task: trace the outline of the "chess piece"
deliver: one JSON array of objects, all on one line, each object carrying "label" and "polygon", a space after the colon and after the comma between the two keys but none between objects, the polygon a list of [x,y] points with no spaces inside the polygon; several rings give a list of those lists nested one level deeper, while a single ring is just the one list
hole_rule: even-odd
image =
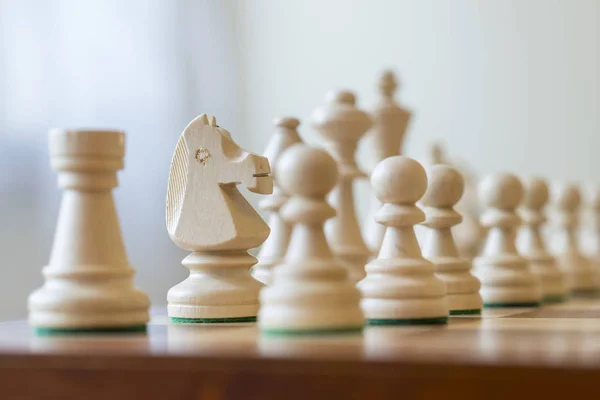
[{"label": "chess piece", "polygon": [[485,208],[480,221],[482,226],[488,229],[485,243],[482,254],[474,259],[475,272],[482,284],[481,293],[485,307],[531,307],[538,306],[541,300],[541,286],[538,278],[530,271],[527,261],[517,253],[515,242],[516,230],[520,222],[516,210],[523,197],[523,187],[518,178],[513,175],[505,173],[490,174],[479,184],[479,197]]},{"label": "chess piece", "polygon": [[[258,255],[258,262],[252,269],[252,274],[254,278],[265,284],[269,283],[272,268],[283,261],[291,235],[291,226],[284,222],[280,215],[280,209],[287,199],[287,195],[281,190],[277,184],[277,178],[273,176],[274,182],[273,194],[260,201],[259,206],[270,213],[269,224],[271,231],[270,235],[262,246]],[[276,118],[274,122],[276,129],[265,151],[264,155],[269,161],[271,165],[275,165],[280,154],[287,148],[302,141],[297,131],[300,121],[294,118]]]},{"label": "chess piece", "polygon": [[541,226],[547,221],[542,211],[548,201],[549,197],[548,187],[544,179],[534,178],[527,182],[521,212],[522,226],[517,237],[518,250],[529,262],[531,271],[538,276],[541,283],[542,299],[545,303],[563,302],[567,296],[567,288],[564,274],[558,269],[554,257],[548,253],[540,231]]},{"label": "chess piece", "polygon": [[173,322],[186,322],[201,323],[255,321],[258,309],[258,294],[263,285],[251,276],[249,270],[256,261],[247,251],[264,243],[269,233],[269,227],[240,193],[236,186],[241,183],[253,193],[272,194],[272,181],[269,164],[266,158],[244,151],[234,142],[229,132],[217,125],[215,119],[202,114],[191,122],[184,130],[177,144],[172,161],[169,178],[166,208],[166,223],[168,232],[175,245],[192,253],[183,260],[183,265],[191,271],[189,277],[169,290],[167,297],[168,303],[168,314]]},{"label": "chess piece", "polygon": [[371,120],[367,114],[355,107],[355,97],[352,93],[344,91],[332,91],[327,94],[326,98],[327,104],[313,113],[313,125],[325,139],[325,145],[327,149],[337,162],[339,167],[339,179],[335,188],[329,195],[329,200],[336,211],[336,216],[326,223],[325,230],[328,241],[334,254],[350,266],[350,277],[355,283],[364,277],[364,267],[371,254],[362,237],[355,210],[353,191],[353,181],[366,175],[358,168],[354,157],[358,141],[371,125]]},{"label": "chess piece", "polygon": [[422,166],[413,159],[403,156],[394,156],[381,161],[371,174],[371,185],[376,196],[383,204],[375,217],[378,222],[386,226],[383,243],[377,259],[371,261],[366,267],[366,276],[358,285],[363,295],[361,305],[369,324],[428,324],[445,323],[449,314],[445,283],[435,276],[435,268],[432,263],[423,258],[414,231],[414,225],[425,220],[425,215],[415,204],[425,193],[427,185],[427,176]]},{"label": "chess piece", "polygon": [[457,169],[462,176],[465,182],[464,194],[454,208],[462,217],[462,222],[451,229],[460,255],[470,260],[477,256],[482,244],[482,239],[485,235],[485,231],[479,223],[479,217],[480,211],[477,196],[477,178],[471,173],[469,168],[464,165],[460,165],[454,160],[449,160],[441,143],[435,142],[430,145],[430,165],[443,164],[450,165]]},{"label": "chess piece", "polygon": [[118,185],[116,171],[123,168],[124,146],[124,133],[118,131],[66,130],[50,130],[49,139],[50,154],[52,167],[58,172],[58,184],[64,191],[50,261],[43,271],[45,282],[41,288],[32,293],[28,300],[30,324],[40,333],[65,332],[143,331],[148,320],[149,297],[133,286],[134,271],[127,259],[111,190]]},{"label": "chess piece", "polygon": [[591,202],[590,202],[593,221],[593,225],[594,233],[591,240],[592,244],[591,248],[592,252],[590,260],[595,270],[596,277],[598,281],[596,286],[600,287],[600,187],[594,187],[592,191]]},{"label": "chess piece", "polygon": [[565,184],[558,187],[555,205],[556,207],[555,218],[558,229],[558,237],[562,242],[562,249],[558,253],[556,258],[559,268],[565,273],[568,287],[572,295],[581,296],[595,295],[598,291],[598,277],[594,267],[588,258],[583,255],[578,246],[576,233],[578,226],[581,201],[581,195],[578,187],[572,184]]},{"label": "chess piece", "polygon": [[[369,134],[374,152],[374,160],[377,164],[384,159],[392,156],[401,154],[402,145],[411,115],[408,111],[399,106],[394,98],[398,86],[393,71],[385,71],[380,78],[378,84],[380,99],[376,107],[371,113],[373,121],[373,126]],[[379,251],[385,231],[385,226],[376,222],[374,216],[382,205],[372,193],[370,203],[370,211],[363,228],[363,236],[368,247],[375,257]]]},{"label": "chess piece", "polygon": [[462,219],[461,215],[452,208],[459,202],[464,190],[464,178],[454,167],[440,164],[428,168],[428,187],[421,201],[425,211],[426,219],[423,225],[429,228],[423,251],[424,256],[436,266],[436,276],[446,283],[448,304],[451,315],[480,314],[482,306],[482,301],[479,291],[481,285],[478,279],[471,274],[471,262],[464,258],[460,257],[451,231],[452,227],[460,223]]},{"label": "chess piece", "polygon": [[261,308],[259,314],[259,323],[261,331],[269,333],[290,333],[356,331],[362,329],[364,319],[360,306],[360,293],[348,278],[348,271],[333,255],[324,234],[323,225],[325,220],[335,215],[335,210],[327,204],[325,197],[336,184],[338,177],[336,162],[326,151],[298,144],[284,151],[280,157],[275,168],[275,174],[281,187],[290,197],[281,210],[281,214],[285,221],[293,225],[292,237],[284,261],[273,270],[271,284],[261,291]]}]

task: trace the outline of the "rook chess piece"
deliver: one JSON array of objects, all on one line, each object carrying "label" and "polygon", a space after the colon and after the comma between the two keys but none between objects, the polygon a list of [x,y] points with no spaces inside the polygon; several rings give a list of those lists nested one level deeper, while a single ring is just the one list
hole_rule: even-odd
[{"label": "rook chess piece", "polygon": [[148,320],[149,297],[132,285],[134,272],[127,259],[111,190],[118,185],[116,171],[123,168],[124,146],[124,133],[118,131],[66,130],[51,130],[49,137],[50,152],[52,167],[59,173],[58,184],[64,191],[49,265],[44,268],[45,284],[29,296],[29,322],[39,333],[64,332],[143,331]]},{"label": "rook chess piece", "polygon": [[488,175],[479,185],[479,198],[486,209],[481,216],[481,225],[488,229],[487,235],[482,254],[474,259],[475,271],[482,284],[481,293],[485,307],[529,307],[538,306],[541,300],[541,291],[539,279],[530,270],[527,261],[517,253],[515,242],[515,233],[520,221],[517,215],[516,210],[523,197],[523,187],[518,178],[513,175],[505,173]]},{"label": "rook chess piece", "polygon": [[572,184],[564,184],[558,188],[556,198],[556,208],[555,217],[558,228],[558,235],[562,242],[562,249],[558,252],[556,260],[560,269],[565,273],[568,287],[571,294],[584,296],[597,294],[598,288],[598,277],[595,269],[589,259],[583,255],[578,246],[576,231],[578,227],[581,201],[581,195],[578,187]]},{"label": "rook chess piece", "polygon": [[360,308],[360,293],[348,278],[348,272],[332,254],[324,234],[323,227],[324,221],[335,214],[334,209],[326,203],[325,196],[336,184],[338,175],[335,161],[327,152],[300,144],[289,148],[281,155],[275,168],[275,174],[281,187],[290,197],[281,210],[282,217],[289,223],[293,224],[293,232],[284,263],[280,264],[273,270],[271,284],[261,291],[261,308],[259,314],[259,326],[264,333],[289,333],[355,331],[362,329],[364,318]]},{"label": "rook chess piece", "polygon": [[[396,103],[394,96],[398,86],[393,71],[385,71],[380,78],[378,84],[380,99],[376,107],[371,113],[373,121],[373,126],[369,134],[374,152],[374,160],[376,164],[388,157],[401,154],[402,145],[410,118],[411,114]],[[370,211],[363,228],[365,241],[372,253],[376,256],[381,246],[385,230],[385,226],[376,222],[374,216],[382,205],[372,193],[370,204]]]},{"label": "rook chess piece", "polygon": [[[258,262],[252,269],[252,274],[254,278],[265,284],[269,283],[272,268],[283,261],[291,235],[291,226],[284,222],[280,215],[280,209],[287,199],[287,195],[281,190],[277,184],[277,178],[273,176],[274,182],[273,194],[260,201],[259,206],[263,209],[270,212],[269,225],[271,232],[269,236],[262,246],[258,255]],[[269,161],[271,165],[275,165],[280,154],[287,148],[296,143],[302,142],[296,130],[300,123],[300,121],[294,118],[276,118],[274,122],[276,129],[265,151],[264,155]]]},{"label": "rook chess piece", "polygon": [[362,292],[363,298],[361,303],[365,316],[370,324],[427,324],[446,323],[449,311],[446,295],[446,284],[435,276],[435,268],[432,263],[423,258],[414,231],[414,225],[426,220],[424,214],[415,204],[425,193],[427,185],[427,177],[424,169],[416,160],[403,156],[394,156],[381,161],[374,170],[371,179],[371,185],[376,196],[383,204],[375,217],[378,222],[386,226],[384,238],[378,257],[365,266],[367,275],[358,285]]},{"label": "rook chess piece", "polygon": [[258,296],[262,284],[251,276],[249,270],[256,260],[247,250],[257,247],[265,241],[270,229],[237,189],[237,185],[241,183],[250,191],[261,194],[271,194],[273,185],[268,159],[244,151],[234,142],[229,132],[217,126],[215,118],[203,114],[191,122],[184,130],[177,144],[172,161],[169,178],[166,207],[166,222],[168,233],[175,244],[181,248],[192,252],[182,263],[190,272],[189,277],[169,290],[167,297],[168,303],[168,314],[174,322],[202,323],[255,321],[258,309]]},{"label": "rook chess piece", "polygon": [[327,104],[323,107],[316,110],[313,115],[314,126],[325,139],[325,143],[328,150],[338,163],[339,169],[339,179],[335,189],[329,194],[329,200],[336,211],[336,216],[327,222],[325,230],[328,241],[335,255],[348,264],[351,268],[350,278],[356,282],[364,277],[364,267],[370,256],[370,252],[362,238],[355,210],[353,191],[353,181],[357,178],[366,176],[357,166],[354,157],[358,141],[371,125],[371,120],[367,114],[355,107],[355,97],[352,93],[344,91],[338,92],[332,91],[327,94]]},{"label": "rook chess piece", "polygon": [[479,291],[481,285],[478,279],[471,274],[471,262],[464,258],[460,257],[450,228],[461,222],[462,216],[452,208],[457,204],[464,192],[464,178],[454,167],[440,164],[428,168],[428,186],[425,194],[421,200],[421,204],[425,207],[426,221],[422,224],[429,228],[423,251],[424,256],[436,266],[436,275],[446,283],[448,303],[451,315],[480,314],[482,306],[482,301]]},{"label": "rook chess piece", "polygon": [[547,221],[542,211],[548,201],[549,197],[548,187],[545,181],[539,178],[533,178],[527,182],[521,212],[521,216],[523,223],[518,235],[517,243],[519,252],[529,261],[531,271],[538,276],[541,283],[542,299],[546,303],[561,302],[566,299],[567,291],[564,274],[558,269],[554,257],[547,252],[540,230],[541,225]]}]

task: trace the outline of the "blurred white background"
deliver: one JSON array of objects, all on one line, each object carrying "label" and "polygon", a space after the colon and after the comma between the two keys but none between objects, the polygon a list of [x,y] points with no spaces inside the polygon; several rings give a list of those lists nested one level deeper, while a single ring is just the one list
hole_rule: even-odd
[{"label": "blurred white background", "polygon": [[[130,259],[137,272],[137,284],[152,296],[154,304],[165,304],[167,289],[182,279],[188,271],[179,264],[185,253],[170,242],[164,224],[165,189],[171,155],[182,129],[198,113],[216,114],[220,125],[227,128],[243,148],[261,154],[272,132],[271,119],[279,115],[297,116],[304,122],[299,129],[309,143],[320,144],[308,121],[312,110],[323,103],[324,92],[334,87],[355,90],[361,107],[369,108],[376,100],[376,78],[384,68],[395,68],[401,80],[400,101],[415,113],[405,146],[406,154],[423,160],[430,140],[442,138],[451,154],[467,161],[480,176],[495,170],[509,170],[525,177],[536,173],[554,180],[574,180],[596,184],[600,143],[600,31],[600,1],[493,0],[354,0],[152,1],[0,0],[0,319],[26,316],[26,295],[41,283],[41,268],[48,260],[60,197],[54,172],[49,168],[46,131],[52,127],[112,127],[127,131],[126,169],[120,174],[121,187],[114,192]],[[361,146],[360,163],[368,165],[368,148]],[[363,214],[366,196],[358,198]]]}]

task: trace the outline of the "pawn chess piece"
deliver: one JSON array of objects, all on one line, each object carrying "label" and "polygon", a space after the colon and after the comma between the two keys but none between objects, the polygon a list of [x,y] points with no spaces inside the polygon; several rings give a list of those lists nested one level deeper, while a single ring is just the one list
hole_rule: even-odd
[{"label": "pawn chess piece", "polygon": [[562,249],[558,253],[556,258],[559,268],[565,273],[568,287],[572,295],[579,296],[595,295],[598,291],[598,277],[595,269],[589,259],[583,255],[578,246],[576,232],[578,227],[581,198],[580,192],[577,186],[570,184],[565,184],[558,188],[556,198],[556,207],[555,218],[558,229],[558,237],[562,242]]},{"label": "pawn chess piece", "polygon": [[378,222],[386,226],[384,238],[378,258],[366,265],[366,276],[358,285],[363,295],[361,304],[367,320],[370,324],[429,324],[446,323],[449,313],[445,283],[435,276],[435,265],[423,258],[414,231],[414,225],[426,220],[424,214],[415,204],[425,193],[427,185],[427,176],[422,166],[413,159],[403,156],[394,156],[381,161],[374,170],[371,179],[371,185],[376,196],[383,204],[375,217]]},{"label": "pawn chess piece", "polygon": [[452,208],[459,202],[464,191],[464,180],[461,174],[453,167],[441,164],[430,167],[428,174],[428,187],[420,203],[425,207],[426,221],[422,224],[429,228],[423,252],[424,256],[436,266],[436,276],[446,283],[448,303],[451,315],[480,314],[482,306],[482,299],[479,292],[481,285],[478,279],[471,274],[471,262],[464,258],[460,257],[452,233],[450,229],[460,223],[462,219],[461,215]]},{"label": "pawn chess piece", "polygon": [[541,225],[545,223],[546,219],[542,211],[549,199],[548,187],[545,181],[539,178],[533,178],[526,185],[524,199],[522,205],[521,216],[523,223],[518,235],[517,243],[519,252],[529,261],[531,271],[538,276],[541,283],[542,301],[546,303],[563,302],[566,298],[568,293],[564,274],[558,269],[554,257],[548,253],[540,231]]},{"label": "pawn chess piece", "polygon": [[359,140],[371,126],[371,120],[367,114],[355,107],[355,97],[352,93],[344,91],[331,91],[326,96],[327,104],[313,113],[313,123],[315,128],[325,139],[326,148],[338,163],[339,171],[339,179],[335,188],[329,195],[329,200],[336,211],[336,216],[327,222],[325,229],[326,235],[334,254],[350,266],[350,277],[355,283],[365,276],[364,267],[371,254],[362,237],[356,215],[353,192],[353,181],[357,178],[362,178],[366,176],[358,167],[355,160],[355,151]]},{"label": "pawn chess piece", "polygon": [[515,232],[520,222],[516,210],[523,197],[523,187],[518,178],[511,174],[501,173],[488,175],[479,185],[479,197],[485,209],[481,217],[481,225],[488,230],[482,254],[474,259],[475,272],[482,284],[481,293],[485,307],[537,307],[541,301],[541,286],[538,278],[530,270],[527,261],[517,253],[515,242]]},{"label": "pawn chess piece", "polygon": [[[270,213],[269,222],[268,224],[271,230],[270,235],[262,246],[258,255],[258,262],[252,269],[252,274],[254,278],[265,284],[269,284],[272,268],[283,261],[291,235],[291,227],[280,217],[280,209],[287,199],[287,195],[281,190],[277,184],[277,178],[273,176],[274,182],[273,194],[260,201],[259,206]],[[286,149],[292,145],[302,141],[297,131],[300,121],[294,118],[276,118],[274,122],[276,129],[265,151],[264,155],[269,161],[271,165],[275,165],[280,154]]]},{"label": "pawn chess piece", "polygon": [[45,283],[41,288],[32,293],[28,300],[30,323],[38,333],[143,331],[149,318],[149,297],[134,287],[133,282],[134,271],[127,260],[111,190],[118,185],[116,171],[123,168],[124,146],[124,133],[119,131],[65,130],[51,130],[49,137],[50,154],[52,166],[59,174],[58,185],[64,190],[50,262],[44,269]]},{"label": "pawn chess piece", "polygon": [[281,216],[293,226],[292,238],[284,261],[273,270],[271,284],[261,291],[261,308],[259,314],[259,324],[261,331],[269,333],[290,333],[356,331],[362,330],[364,317],[360,308],[360,293],[348,278],[348,271],[333,255],[324,234],[323,227],[325,220],[335,215],[334,209],[327,204],[325,197],[336,184],[338,177],[337,167],[333,158],[325,151],[299,144],[289,148],[281,155],[275,168],[275,174],[282,189],[291,196],[281,210]]},{"label": "pawn chess piece", "polygon": [[[388,157],[401,154],[402,145],[411,115],[408,111],[399,106],[394,98],[398,86],[393,71],[385,71],[380,78],[378,84],[380,99],[376,107],[371,113],[374,123],[369,135],[374,153],[374,160],[376,164]],[[370,211],[363,228],[365,241],[372,254],[376,256],[380,249],[385,231],[385,226],[376,222],[374,216],[382,205],[372,193],[370,203]]]},{"label": "pawn chess piece", "polygon": [[257,261],[248,253],[249,249],[257,247],[265,241],[270,229],[237,189],[237,185],[241,183],[250,191],[261,194],[272,194],[272,180],[267,158],[243,151],[233,140],[230,133],[216,124],[216,120],[203,114],[192,121],[184,130],[177,144],[172,161],[169,178],[166,208],[166,222],[168,233],[175,244],[181,248],[192,252],[182,263],[190,272],[189,277],[169,290],[167,297],[168,303],[168,314],[172,321],[198,323],[255,321],[258,309],[258,294],[263,285],[252,277],[248,269]]}]

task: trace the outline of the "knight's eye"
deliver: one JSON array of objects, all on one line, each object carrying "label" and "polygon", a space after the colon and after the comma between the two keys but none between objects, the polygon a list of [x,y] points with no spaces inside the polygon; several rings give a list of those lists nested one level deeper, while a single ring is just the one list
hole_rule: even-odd
[{"label": "knight's eye", "polygon": [[195,158],[198,163],[203,166],[207,163],[211,156],[210,152],[206,148],[202,147],[200,147],[196,150],[195,154]]}]

